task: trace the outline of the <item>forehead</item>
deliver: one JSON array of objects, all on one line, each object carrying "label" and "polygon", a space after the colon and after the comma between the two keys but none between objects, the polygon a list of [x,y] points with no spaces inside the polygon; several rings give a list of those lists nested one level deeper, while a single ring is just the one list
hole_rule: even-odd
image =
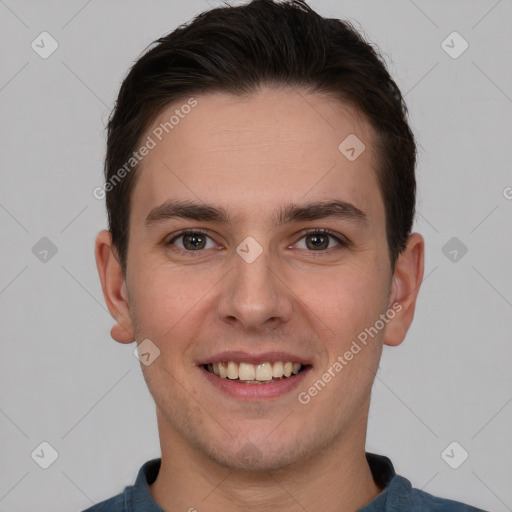
[{"label": "forehead", "polygon": [[311,94],[302,89],[282,88],[265,88],[246,97],[240,97],[225,93],[211,93],[183,99],[162,111],[142,139],[151,138],[155,145],[141,163],[137,183],[132,194],[132,217],[136,222],[143,221],[151,209],[170,199],[188,200],[216,205],[229,209],[234,219],[257,213],[262,222],[268,210],[269,216],[285,203],[296,203],[337,198],[352,203],[372,217],[384,216],[384,211],[376,179],[372,129],[361,114],[349,106],[322,94]]}]

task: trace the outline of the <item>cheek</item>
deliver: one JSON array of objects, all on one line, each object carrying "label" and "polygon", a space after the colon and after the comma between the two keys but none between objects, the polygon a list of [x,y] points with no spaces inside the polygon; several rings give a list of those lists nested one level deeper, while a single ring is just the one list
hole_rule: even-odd
[{"label": "cheek", "polygon": [[192,315],[200,297],[204,296],[204,291],[196,279],[185,280],[181,273],[160,267],[154,267],[146,269],[142,265],[137,268],[141,269],[132,285],[131,291],[135,298],[133,305],[139,335],[162,343],[169,338],[179,339],[176,333],[181,331],[188,323],[183,320]]},{"label": "cheek", "polygon": [[373,325],[381,311],[385,293],[381,277],[376,274],[374,269],[366,271],[360,267],[355,265],[344,267],[342,272],[330,272],[309,282],[296,293],[313,313],[314,317],[320,320],[319,325],[325,335],[330,338],[350,340],[367,327]]}]

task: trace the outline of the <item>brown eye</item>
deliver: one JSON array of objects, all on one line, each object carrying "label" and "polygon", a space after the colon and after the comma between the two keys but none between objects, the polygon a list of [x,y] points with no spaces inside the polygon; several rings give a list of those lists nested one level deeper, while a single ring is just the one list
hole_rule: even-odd
[{"label": "brown eye", "polygon": [[329,247],[329,236],[322,234],[311,234],[306,236],[306,246],[311,249],[315,250],[320,249],[325,249]]},{"label": "brown eye", "polygon": [[[298,247],[301,248],[305,248],[311,251],[317,251],[321,252],[327,249],[331,249],[331,248],[347,246],[347,244],[339,237],[329,231],[325,230],[314,230],[304,235],[300,240],[305,240],[304,247]],[[332,242],[334,239],[334,243]]]},{"label": "brown eye", "polygon": [[168,245],[175,245],[176,242],[179,242],[176,245],[179,249],[189,251],[199,251],[206,248],[212,248],[216,246],[215,245],[212,240],[210,247],[207,247],[207,243],[209,238],[211,240],[209,236],[199,231],[186,231],[188,232],[183,232],[175,237],[169,241]]}]

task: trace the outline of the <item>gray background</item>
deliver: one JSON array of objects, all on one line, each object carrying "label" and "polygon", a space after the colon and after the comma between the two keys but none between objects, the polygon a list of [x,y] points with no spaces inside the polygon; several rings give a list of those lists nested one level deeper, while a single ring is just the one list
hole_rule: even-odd
[{"label": "gray background", "polygon": [[[121,81],[129,67],[149,43],[207,8],[221,4],[218,0],[158,1],[30,1],[0,0],[0,227],[0,307],[1,343],[0,372],[0,511],[78,511],[119,492],[133,482],[141,463],[160,455],[154,405],[143,380],[133,345],[116,344],[108,335],[113,322],[105,306],[93,256],[94,235],[107,225],[103,202],[94,198],[91,191],[102,182],[104,127]],[[351,19],[381,48],[410,108],[411,123],[420,143],[418,217],[414,228],[426,238],[425,279],[419,295],[415,320],[403,345],[386,349],[372,395],[367,450],[391,456],[397,471],[425,491],[495,511],[512,511],[512,403],[511,367],[512,363],[512,200],[511,139],[512,130],[511,1],[310,0],[310,4],[323,15]],[[43,30],[49,32],[60,46],[48,59],[41,58],[30,46]],[[452,469],[441,454],[455,440],[470,456],[458,469]],[[456,30],[470,45],[457,59],[447,54],[441,43]],[[45,236],[58,248],[41,261],[33,247]],[[37,447],[46,440],[59,454],[48,470],[37,465],[51,452]],[[452,465],[462,459],[458,445],[449,455]],[[462,41],[451,38],[445,43],[460,51]],[[453,236],[456,245],[443,248]],[[461,257],[461,242],[469,251]]]}]

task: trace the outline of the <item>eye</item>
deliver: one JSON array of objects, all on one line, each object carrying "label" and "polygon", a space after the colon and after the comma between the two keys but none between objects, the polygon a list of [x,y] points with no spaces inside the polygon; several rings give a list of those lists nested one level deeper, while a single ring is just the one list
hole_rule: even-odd
[{"label": "eye", "polygon": [[[188,231],[182,232],[172,238],[166,245],[175,245],[175,242],[178,241],[177,247],[182,250],[189,251],[199,251],[203,249],[210,249],[215,247],[215,244],[211,238],[204,232],[195,230],[196,231]],[[208,246],[208,241],[209,239],[212,245]]]},{"label": "eye", "polygon": [[[303,240],[304,246],[302,247],[298,246],[299,249],[304,249],[317,252],[324,252],[328,249],[332,249],[346,247],[349,245],[342,237],[326,229],[312,229],[300,238],[296,246]],[[199,252],[205,249],[214,249],[216,245],[209,235],[200,230],[189,230],[180,232],[170,239],[165,245],[172,246],[178,250],[189,252]]]},{"label": "eye", "polygon": [[[329,230],[323,229],[315,229],[308,231],[300,240],[305,240],[305,247],[298,247],[309,249],[313,251],[321,251],[339,246],[347,246],[348,244],[339,237]],[[331,240],[335,241],[334,247],[332,245]]]}]

